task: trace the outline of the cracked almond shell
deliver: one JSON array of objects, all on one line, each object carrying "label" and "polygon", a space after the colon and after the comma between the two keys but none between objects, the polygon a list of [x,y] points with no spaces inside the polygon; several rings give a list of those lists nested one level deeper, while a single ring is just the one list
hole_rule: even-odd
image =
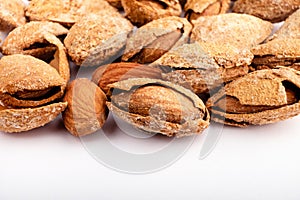
[{"label": "cracked almond shell", "polygon": [[24,24],[25,24],[26,21],[24,11],[25,6],[22,0],[3,0],[1,1],[0,2],[0,31],[10,31],[15,28]]},{"label": "cracked almond shell", "polygon": [[178,137],[187,136],[195,134],[200,134],[209,124],[209,114],[201,99],[191,91],[180,86],[160,80],[143,78],[135,78],[117,82],[111,85],[111,92],[110,97],[111,101],[107,103],[108,107],[115,115],[137,128],[149,132],[158,133],[169,136],[174,136]]},{"label": "cracked almond shell", "polygon": [[214,88],[222,86],[225,81],[225,83],[244,75],[248,73],[248,67],[239,66],[239,67],[226,68],[219,66],[213,56],[211,56],[203,49],[201,45],[197,43],[191,44],[185,44],[173,49],[165,54],[151,65],[156,67],[160,67],[164,71],[163,78],[168,81],[181,85],[190,89],[197,94],[207,93]]},{"label": "cracked almond shell", "polygon": [[149,0],[145,1],[135,0],[121,0],[125,13],[125,16],[134,24],[138,26],[141,26],[154,20],[170,16],[180,16],[182,10],[181,7],[179,0]]},{"label": "cracked almond shell", "polygon": [[273,22],[273,23],[282,21],[284,20],[296,10],[300,7],[300,1],[298,0],[237,0],[234,4],[233,8],[233,12],[249,14],[260,18],[266,20]]},{"label": "cracked almond shell", "polygon": [[243,127],[250,125],[260,125],[272,123],[284,120],[300,114],[300,104],[299,100],[300,82],[300,75],[298,71],[288,68],[281,67],[283,68],[273,69],[261,70],[250,73],[243,77],[237,79],[226,85],[224,91],[221,90],[209,99],[206,105],[212,112],[212,120],[229,125]]},{"label": "cracked almond shell", "polygon": [[95,14],[108,11],[112,14],[117,13],[117,10],[113,7],[109,5],[109,3],[104,0],[32,0],[26,8],[26,16],[32,21],[50,21],[59,23],[67,26],[71,26],[78,21],[87,14]]},{"label": "cracked almond shell", "polygon": [[33,108],[7,108],[0,105],[0,131],[8,132],[9,133],[13,133],[27,131],[43,126],[48,123],[55,119],[67,106],[67,102],[61,102],[57,103],[53,103],[51,104]]},{"label": "cracked almond shell", "polygon": [[57,37],[61,37],[67,34],[68,30],[59,24],[51,22],[30,22],[26,24],[17,28],[10,32],[4,41],[1,48],[4,55],[19,54],[31,55],[42,59],[46,59],[52,55],[56,51],[56,47],[48,42],[45,38],[45,33],[49,33],[54,35]]},{"label": "cracked almond shell", "polygon": [[174,47],[178,46],[182,44],[187,43],[192,26],[186,19],[178,17],[167,17],[155,20],[141,27],[132,35],[131,35],[127,41],[125,51],[122,57],[122,61],[126,61],[142,63],[142,64],[154,62],[156,60],[165,53]]},{"label": "cracked almond shell", "polygon": [[189,20],[190,21],[197,19],[198,17],[205,16],[216,15],[226,13],[229,9],[230,4],[230,0],[188,0],[185,5],[184,9],[186,13],[186,16]]},{"label": "cracked almond shell", "polygon": [[16,55],[11,55],[2,57],[0,61],[0,99],[4,105],[8,106],[19,107],[34,107],[42,105],[50,102],[62,97],[66,83],[66,81],[62,78],[57,70],[46,63],[31,56],[18,54],[14,54]]},{"label": "cracked almond shell", "polygon": [[286,38],[293,39],[300,39],[300,9],[299,9],[296,11],[286,19],[284,23],[279,29],[279,30],[274,33],[269,40],[278,39],[282,39]]},{"label": "cracked almond shell", "polygon": [[125,46],[128,34],[132,31],[133,27],[131,23],[120,15],[111,16],[110,12],[104,12],[100,15],[89,15],[83,18],[74,25],[70,30],[67,36],[64,41],[66,47],[69,55],[76,65],[89,66],[98,66],[107,62],[109,62],[119,56],[120,53]]},{"label": "cracked almond shell", "polygon": [[255,47],[251,50],[255,57],[254,57],[252,65],[256,68],[262,68],[266,67],[269,68],[273,68],[277,66],[284,66],[294,68],[298,70],[300,70],[300,39],[293,39],[285,38],[287,39],[281,38],[283,39],[275,39],[263,44],[259,45]]},{"label": "cracked almond shell", "polygon": [[106,121],[108,113],[108,110],[106,106],[106,102],[107,98],[101,89],[95,84],[89,80],[84,78],[80,78],[74,80],[68,85],[64,99],[64,101],[68,102],[68,107],[63,113],[64,124],[70,133],[76,136],[82,136],[90,134],[100,129]]}]

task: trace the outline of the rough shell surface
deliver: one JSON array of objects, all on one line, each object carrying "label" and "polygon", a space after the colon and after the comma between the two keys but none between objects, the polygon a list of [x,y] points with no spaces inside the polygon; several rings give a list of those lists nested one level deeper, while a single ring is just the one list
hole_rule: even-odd
[{"label": "rough shell surface", "polygon": [[6,105],[18,107],[33,107],[41,105],[52,101],[62,96],[64,92],[60,89],[54,94],[50,96],[46,96],[40,99],[28,99],[18,98],[18,93],[29,92],[27,93],[34,92],[38,93],[52,88],[60,88],[66,84],[64,79],[59,75],[58,71],[46,63],[31,56],[17,54],[13,55],[5,56],[0,60],[0,100]]},{"label": "rough shell surface", "polygon": [[67,36],[64,41],[64,43],[72,60],[78,65],[91,66],[98,66],[103,63],[108,61],[118,55],[126,43],[127,38],[128,34],[132,31],[133,27],[131,23],[120,15],[115,16],[111,16],[109,12],[104,12],[100,15],[90,15],[83,18],[71,28]]},{"label": "rough shell surface", "polygon": [[67,106],[67,102],[58,102],[60,103],[55,103],[39,107],[31,108],[23,108],[19,109],[9,108],[1,108],[0,111],[0,130],[5,132],[12,133],[27,131],[43,126],[48,123],[55,119],[62,111],[64,111]]},{"label": "rough shell surface", "polygon": [[[145,49],[153,43],[158,40],[162,37],[171,33],[175,31],[179,31],[183,34],[180,37],[171,48],[178,46],[187,42],[189,38],[189,35],[192,29],[192,26],[186,19],[178,17],[167,17],[155,20],[141,27],[129,38],[127,42],[125,51],[122,57],[122,61],[128,61],[139,53],[144,49]],[[164,51],[168,51],[170,47],[168,46],[158,47]]]},{"label": "rough shell surface", "polygon": [[126,17],[134,24],[138,26],[141,26],[154,20],[165,17],[172,16],[180,16],[182,10],[180,4],[181,3],[177,0],[150,0],[146,1],[134,0],[121,0],[125,13]]},{"label": "rough shell surface", "polygon": [[25,24],[26,21],[24,13],[24,8],[25,6],[22,0],[4,0],[0,1],[0,31],[9,31],[15,28],[24,24]]},{"label": "rough shell surface", "polygon": [[[50,22],[30,22],[26,24],[17,28],[10,32],[4,41],[1,48],[4,55],[18,54],[37,55],[45,55],[47,50],[55,51],[56,48],[52,46],[46,42],[44,37],[45,33],[50,33],[56,36],[62,36],[67,34],[68,30],[59,24]],[[35,47],[34,44],[43,44],[43,47]]]},{"label": "rough shell surface", "polygon": [[[111,99],[115,100],[107,103],[110,110],[119,117],[129,123],[140,129],[150,132],[162,133],[163,135],[180,137],[201,133],[209,124],[209,114],[201,99],[192,92],[180,86],[167,82],[155,79],[139,78],[135,78],[117,82],[111,85],[112,90]],[[152,105],[148,112],[157,111],[158,117],[152,117],[151,114],[145,115],[133,112],[128,112],[127,108],[119,108],[126,106],[129,102],[127,97],[124,101],[122,101],[116,104],[121,99],[114,99],[114,89],[121,90],[126,93],[138,86],[141,87],[135,91],[137,91],[144,88],[145,92],[140,93],[144,97],[134,98],[135,93],[128,98],[133,97],[133,101],[137,98],[139,105]],[[163,102],[164,107],[172,110],[177,101],[184,107],[181,103],[183,103],[180,99],[185,98],[186,107],[197,110],[197,114],[194,116],[194,112],[187,115],[183,115],[185,120],[180,122],[168,121],[169,115],[162,115],[165,113],[159,105]],[[181,114],[186,113],[180,109],[173,112],[176,116],[177,113]],[[153,90],[148,90],[147,85],[156,85]],[[163,87],[166,91],[161,94],[160,87]],[[175,93],[177,97],[174,99],[173,95],[169,95],[169,93],[173,94]],[[140,106],[139,107],[135,106],[134,108],[144,108]],[[139,112],[145,112],[144,110]]]},{"label": "rough shell surface", "polygon": [[[260,125],[277,122],[298,115],[300,112],[299,92],[300,84],[300,74],[295,70],[281,67],[283,68],[262,70],[253,72],[230,83],[225,86],[225,91],[220,91],[209,99],[206,105],[212,112],[212,120],[230,125],[244,127],[250,125]],[[226,95],[235,98],[239,103],[237,110],[241,107],[250,106],[252,113],[242,113],[234,112],[234,108],[230,107],[225,109],[231,110],[231,113],[217,107],[218,102],[222,100]],[[296,97],[293,103],[288,103],[287,89],[292,89]],[[263,107],[263,109],[258,111],[254,111],[259,107]]]},{"label": "rough shell surface", "polygon": [[29,5],[26,9],[26,16],[32,21],[51,21],[60,23],[65,25],[70,26],[74,24],[88,13],[90,14],[95,13],[95,14],[100,13],[106,11],[110,12],[111,14],[118,13],[116,9],[109,5],[109,3],[104,0],[32,0]]},{"label": "rough shell surface", "polygon": [[249,14],[256,16],[265,20],[267,20],[273,22],[279,22],[283,20],[284,20],[296,10],[300,7],[300,1],[298,0],[245,0],[237,0],[234,5],[233,10],[233,12]]},{"label": "rough shell surface", "polygon": [[272,32],[273,28],[273,24],[269,22],[265,21],[253,16],[244,14],[228,13],[212,16],[207,16],[199,18],[193,21],[194,27],[192,32],[191,39],[198,42],[203,43],[229,44],[234,46],[240,49],[250,48],[264,41]]},{"label": "rough shell surface", "polygon": [[274,35],[272,35],[270,39],[282,39],[286,38],[293,39],[300,39],[300,9],[299,9],[296,11],[285,20],[283,25],[280,28]]},{"label": "rough shell surface", "polygon": [[230,0],[188,0],[186,4],[185,5],[184,9],[186,12],[186,16],[190,21],[193,20],[197,19],[199,17],[203,16],[207,16],[221,14],[225,13],[229,10],[230,4]]}]

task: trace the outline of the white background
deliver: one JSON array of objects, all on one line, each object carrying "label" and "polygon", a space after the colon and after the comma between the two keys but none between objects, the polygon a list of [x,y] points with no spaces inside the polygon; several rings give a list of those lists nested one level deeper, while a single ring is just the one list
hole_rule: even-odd
[{"label": "white background", "polygon": [[217,145],[210,155],[203,160],[198,159],[202,143],[205,138],[204,135],[199,135],[185,155],[175,163],[167,168],[152,174],[136,175],[120,173],[106,167],[96,161],[84,148],[79,139],[72,136],[65,131],[61,119],[57,120],[46,126],[32,131],[20,134],[14,134],[0,133],[0,199],[132,199],[190,199],[235,200],[245,199],[300,200],[300,194],[300,141],[299,124],[300,116],[290,120],[270,125],[258,127],[250,127],[246,129],[227,127],[223,129],[222,135]]},{"label": "white background", "polygon": [[255,199],[286,200],[300,200],[300,194],[300,127],[299,122],[300,116],[275,124],[244,129],[228,127],[224,127],[221,138],[210,155],[203,160],[198,159],[201,148],[206,135],[199,135],[189,150],[177,162],[165,169],[151,174],[136,175],[121,173],[106,167],[99,163],[85,150],[79,138],[72,137],[64,128],[60,118],[44,127],[20,134],[9,134],[0,132],[0,200],[13,199],[111,199],[142,199],[151,200],[155,199],[224,200],[251,200]]}]

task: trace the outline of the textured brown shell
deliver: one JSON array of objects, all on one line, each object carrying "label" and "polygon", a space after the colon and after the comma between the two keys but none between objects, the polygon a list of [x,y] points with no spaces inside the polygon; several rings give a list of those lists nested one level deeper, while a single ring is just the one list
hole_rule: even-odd
[{"label": "textured brown shell", "polygon": [[[45,57],[45,54],[52,52],[53,53],[56,49],[55,47],[50,45],[46,42],[44,37],[45,33],[50,33],[56,36],[60,36],[68,34],[68,30],[59,24],[50,22],[30,22],[26,24],[17,28],[10,32],[4,41],[2,45],[2,53],[5,55],[18,54],[22,54],[31,55],[37,57]],[[37,44],[44,44],[42,48],[36,47],[31,47],[32,45]]]},{"label": "textured brown shell", "polygon": [[55,103],[39,107],[33,108],[24,108],[18,109],[8,108],[4,108],[0,109],[0,131],[8,132],[9,133],[13,133],[27,131],[43,126],[48,123],[55,119],[62,111],[64,111],[67,106],[67,102],[58,102],[60,103]]},{"label": "textured brown shell", "polygon": [[259,45],[255,47],[251,50],[253,54],[259,56],[272,55],[279,58],[300,58],[300,39],[291,39],[287,38],[285,39],[275,39],[266,43]]},{"label": "textured brown shell", "polygon": [[265,20],[267,20],[273,22],[279,22],[284,20],[296,10],[300,7],[300,1],[298,0],[237,0],[234,5],[233,10],[233,12],[249,14],[256,16]]},{"label": "textured brown shell", "polygon": [[52,56],[54,57],[49,64],[57,70],[59,74],[63,79],[64,80],[64,84],[61,87],[62,92],[65,88],[67,84],[70,79],[70,68],[69,63],[64,45],[62,43],[58,38],[51,34],[47,33],[44,36],[46,41],[55,46],[56,46],[56,51],[54,55]]},{"label": "textured brown shell", "polygon": [[144,116],[127,112],[121,109],[116,106],[111,102],[107,102],[108,108],[115,114],[122,119],[140,129],[150,132],[154,132],[163,134],[163,135],[180,137],[195,134],[201,133],[204,129],[208,127],[210,118],[208,112],[201,99],[191,91],[186,89],[182,87],[169,82],[162,81],[162,80],[143,78],[134,78],[126,80],[117,82],[111,85],[111,88],[117,89],[125,91],[130,91],[133,87],[138,86],[142,86],[152,84],[157,84],[171,89],[185,96],[191,100],[196,108],[198,108],[204,115],[203,119],[199,119],[189,120],[181,124],[173,123],[162,120],[153,119],[151,116]]},{"label": "textured brown shell", "polygon": [[284,23],[280,28],[270,39],[282,39],[286,38],[293,39],[300,39],[300,9],[299,9],[296,11],[286,19]]},{"label": "textured brown shell", "polygon": [[127,61],[149,45],[158,39],[158,38],[168,34],[177,30],[181,30],[182,35],[179,39],[174,45],[173,47],[175,47],[185,43],[188,41],[189,35],[192,29],[192,26],[186,19],[178,17],[173,16],[171,17],[167,17],[155,20],[141,27],[129,38],[127,42],[125,51],[122,57],[122,61]]},{"label": "textured brown shell", "polygon": [[277,66],[283,66],[290,67],[295,69],[300,70],[300,39],[293,39],[285,38],[287,39],[281,38],[283,39],[275,39],[268,42],[264,44],[259,45],[256,47],[252,49],[252,51],[255,56],[253,60],[252,67],[253,65],[256,69],[273,68]]},{"label": "textured brown shell", "polygon": [[240,49],[244,49],[252,47],[264,41],[271,33],[273,29],[273,25],[269,22],[265,21],[253,16],[244,14],[228,13],[213,16],[209,16],[201,17],[193,21],[194,28],[190,37],[194,40],[203,43],[229,44],[234,46]]},{"label": "textured brown shell", "polygon": [[24,14],[24,8],[25,6],[22,0],[4,0],[0,1],[0,31],[9,31],[15,28],[24,24],[25,24],[26,20]]},{"label": "textured brown shell", "polygon": [[46,63],[31,56],[25,55],[16,54],[14,55],[4,56],[0,61],[0,99],[5,105],[17,107],[34,107],[45,104],[54,100],[62,96],[64,91],[61,89],[54,94],[46,98],[33,100],[27,99],[20,99],[14,96],[16,93],[26,91],[41,91],[45,90],[49,88],[58,87],[65,87],[66,81],[59,75],[58,71]]},{"label": "textured brown shell", "polygon": [[184,9],[189,20],[194,20],[201,16],[206,16],[213,15],[222,14],[226,13],[229,9],[230,4],[230,0],[188,0],[185,5]]},{"label": "textured brown shell", "polygon": [[202,47],[199,43],[193,43],[191,44],[184,44],[180,46],[175,47],[166,53],[153,63],[151,65],[156,67],[160,67],[165,66],[176,69],[176,68],[181,69],[210,69],[219,68],[218,64],[216,62],[213,57],[210,56]]},{"label": "textured brown shell", "polygon": [[122,49],[126,43],[127,35],[132,31],[133,27],[131,23],[120,15],[111,16],[109,12],[104,12],[99,15],[89,15],[79,21],[71,28],[67,36],[64,41],[66,47],[69,55],[74,62],[78,65],[91,66],[98,66],[103,63],[108,61],[119,53]]},{"label": "textured brown shell", "polygon": [[212,57],[214,58],[218,65],[219,65],[227,69],[237,67],[242,67],[250,65],[254,57],[250,50],[251,49],[244,48],[246,49],[240,48],[235,46],[230,43],[222,43],[224,44],[210,42],[206,42],[204,43],[200,43],[201,46],[204,50],[206,52]]},{"label": "textured brown shell", "polygon": [[117,13],[116,9],[109,5],[109,3],[104,0],[32,0],[29,5],[26,9],[26,16],[32,21],[51,21],[60,23],[69,26],[75,23],[88,13],[89,14],[95,13],[100,13],[103,11],[107,11],[112,14]]},{"label": "textured brown shell", "polygon": [[106,105],[106,97],[102,90],[95,84],[89,80],[84,78],[79,78],[81,79],[76,79],[69,84],[66,90],[64,101],[68,102],[68,106],[63,115],[64,124],[70,133],[76,136],[81,136],[93,133],[101,128],[105,122],[108,114],[108,111]]},{"label": "textured brown shell", "polygon": [[[206,105],[212,112],[212,120],[230,125],[244,127],[250,125],[259,125],[277,122],[294,116],[300,114],[300,101],[290,105],[287,104],[287,98],[284,86],[282,82],[285,81],[292,83],[298,88],[300,88],[300,73],[294,70],[287,68],[277,68],[279,69],[265,70],[261,70],[253,72],[230,83],[225,86],[225,91],[220,91],[209,99]],[[225,94],[237,98],[242,105],[261,106],[274,106],[268,110],[252,113],[239,114],[235,113],[227,113],[213,106],[222,98],[223,98]]]},{"label": "textured brown shell", "polygon": [[141,26],[154,20],[165,17],[172,16],[180,16],[182,10],[180,4],[178,0],[151,0],[147,1],[133,0],[121,0],[125,13],[126,17],[134,24],[138,26]]},{"label": "textured brown shell", "polygon": [[[205,52],[201,45],[197,43],[191,44],[185,44],[173,49],[165,54],[159,59],[151,64],[156,67],[161,67],[163,70],[168,72],[163,75],[164,79],[183,86],[193,90],[197,94],[206,93],[210,90],[220,86],[225,82],[227,82],[244,75],[248,73],[248,67],[239,66],[239,67],[226,68],[220,67],[212,56]],[[172,68],[174,71],[169,72]]]}]

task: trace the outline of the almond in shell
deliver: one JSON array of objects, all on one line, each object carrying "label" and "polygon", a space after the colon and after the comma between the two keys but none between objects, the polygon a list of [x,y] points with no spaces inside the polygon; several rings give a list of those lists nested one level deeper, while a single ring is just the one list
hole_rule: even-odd
[{"label": "almond in shell", "polygon": [[48,33],[53,35],[59,38],[64,38],[68,32],[68,30],[59,24],[51,22],[30,22],[26,24],[17,28],[10,32],[4,41],[2,45],[2,53],[5,55],[20,54],[31,55],[35,57],[43,59],[47,59],[53,55],[57,48],[56,46],[48,42],[45,38],[45,34]]},{"label": "almond in shell", "polygon": [[32,21],[50,21],[59,23],[65,26],[71,26],[75,23],[88,14],[95,14],[107,11],[111,13],[111,14],[118,13],[114,7],[110,6],[108,2],[104,0],[31,0],[29,4],[26,8],[26,16]]},{"label": "almond in shell", "polygon": [[178,137],[187,136],[195,134],[200,134],[209,124],[209,114],[201,99],[191,91],[174,84],[156,79],[140,78],[134,78],[117,82],[111,85],[110,96],[111,101],[107,102],[108,108],[117,116],[138,129],[148,132],[159,133],[168,136],[174,136]]},{"label": "almond in shell", "polygon": [[300,1],[296,0],[258,0],[260,1],[254,0],[237,0],[234,4],[233,8],[233,12],[249,14],[274,23],[279,22],[284,20],[296,10],[300,7]]},{"label": "almond in shell", "polygon": [[127,38],[129,33],[132,31],[133,27],[131,23],[127,19],[123,18],[120,14],[113,16],[108,12],[103,12],[99,15],[94,15],[92,14],[85,17],[78,21],[70,30],[67,36],[64,41],[66,47],[69,55],[76,65],[81,66],[98,66],[107,63],[109,63],[118,57],[121,53],[126,43]]},{"label": "almond in shell", "polygon": [[51,102],[63,96],[66,85],[66,80],[61,76],[57,70],[45,62],[28,55],[15,54],[15,55],[4,56],[0,61],[0,100],[5,106],[18,107],[35,107],[43,105]]},{"label": "almond in shell", "polygon": [[230,4],[230,0],[188,0],[186,4],[185,5],[184,9],[186,12],[186,16],[189,20],[190,21],[197,19],[198,17],[205,16],[216,15],[225,13],[229,10]]},{"label": "almond in shell", "polygon": [[224,91],[220,91],[210,98],[206,104],[206,106],[212,111],[212,120],[229,125],[243,127],[251,125],[260,125],[272,123],[284,120],[300,114],[300,104],[299,100],[300,84],[300,75],[298,71],[288,68],[281,67],[283,68],[261,70],[250,73],[243,77],[237,79],[225,86]]},{"label": "almond in shell", "polygon": [[190,23],[186,19],[178,17],[167,17],[155,20],[141,27],[131,36],[129,38],[126,44],[126,48],[124,53],[122,57],[122,61],[127,61],[140,63],[144,64],[147,63],[151,63],[155,61],[172,48],[178,46],[182,44],[187,43],[192,27]]},{"label": "almond in shell", "polygon": [[0,3],[0,31],[10,31],[15,28],[19,26],[24,25],[26,21],[24,11],[25,6],[22,0],[2,0]]},{"label": "almond in shell", "polygon": [[145,1],[135,0],[121,0],[125,13],[126,17],[134,24],[138,26],[141,26],[154,20],[170,16],[180,16],[182,10],[181,7],[179,0],[149,0]]},{"label": "almond in shell", "polygon": [[218,87],[220,87],[225,83],[233,80],[248,73],[248,67],[246,66],[231,67],[220,65],[218,63],[214,56],[205,51],[199,43],[194,43],[192,44],[185,44],[173,49],[165,54],[160,58],[150,65],[163,69],[162,70],[164,79],[183,86],[190,89],[194,92],[199,95],[203,93],[207,93],[213,90]]}]

